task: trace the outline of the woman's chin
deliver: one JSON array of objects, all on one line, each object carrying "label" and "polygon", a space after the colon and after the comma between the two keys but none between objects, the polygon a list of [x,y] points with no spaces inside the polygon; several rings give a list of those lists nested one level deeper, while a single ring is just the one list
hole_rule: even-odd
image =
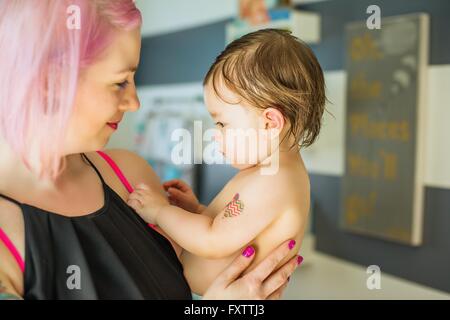
[{"label": "woman's chin", "polygon": [[96,151],[97,150],[101,150],[105,148],[109,142],[112,135],[111,133],[107,133],[109,134],[101,135],[103,136],[97,138],[94,145]]},{"label": "woman's chin", "polygon": [[110,137],[109,137],[105,139],[106,140],[101,143],[99,143],[98,151],[99,150],[104,149],[108,144],[110,140]]}]

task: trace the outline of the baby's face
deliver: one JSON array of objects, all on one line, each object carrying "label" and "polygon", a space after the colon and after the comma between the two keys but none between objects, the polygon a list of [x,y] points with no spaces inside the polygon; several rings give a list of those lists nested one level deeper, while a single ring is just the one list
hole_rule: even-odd
[{"label": "baby's face", "polygon": [[215,139],[218,144],[219,152],[230,161],[232,166],[241,170],[255,165],[267,158],[270,152],[270,140],[266,122],[263,115],[263,110],[259,109],[248,104],[240,97],[234,93],[219,81],[216,85],[216,87],[221,96],[220,98],[215,92],[211,82],[204,86],[204,97],[206,106],[214,121],[217,131]]}]

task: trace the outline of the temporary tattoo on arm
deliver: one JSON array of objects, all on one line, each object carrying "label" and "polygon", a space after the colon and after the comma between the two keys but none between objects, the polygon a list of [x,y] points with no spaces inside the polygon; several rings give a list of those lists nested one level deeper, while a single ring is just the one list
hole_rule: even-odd
[{"label": "temporary tattoo on arm", "polygon": [[225,207],[225,212],[223,217],[221,218],[233,217],[238,216],[242,213],[244,208],[244,204],[242,200],[239,200],[239,193],[236,193],[232,201],[229,202]]}]

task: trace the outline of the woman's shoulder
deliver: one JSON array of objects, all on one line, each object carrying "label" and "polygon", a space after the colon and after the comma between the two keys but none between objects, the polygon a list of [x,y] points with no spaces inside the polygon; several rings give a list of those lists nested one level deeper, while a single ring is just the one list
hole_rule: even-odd
[{"label": "woman's shoulder", "polygon": [[16,246],[22,257],[24,253],[23,239],[24,227],[24,222],[22,213],[22,209],[18,205],[0,197],[0,227],[2,230],[14,244],[20,244]]},{"label": "woman's shoulder", "polygon": [[[120,169],[131,185],[134,186],[140,183],[152,184],[152,185],[156,184],[160,185],[160,180],[148,162],[142,157],[136,153],[125,149],[107,149],[102,151],[111,158]],[[115,176],[114,172],[100,155],[97,152],[85,153],[92,162],[97,166],[102,174],[108,176]]]}]

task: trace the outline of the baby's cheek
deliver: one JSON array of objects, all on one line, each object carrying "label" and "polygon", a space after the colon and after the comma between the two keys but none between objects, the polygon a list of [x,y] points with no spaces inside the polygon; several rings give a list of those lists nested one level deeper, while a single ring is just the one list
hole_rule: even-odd
[{"label": "baby's cheek", "polygon": [[222,141],[223,141],[223,135],[221,131],[217,129],[216,130],[215,128],[213,137],[214,141],[215,141],[219,143]]},{"label": "baby's cheek", "polygon": [[224,150],[224,140],[225,140],[222,132],[218,130],[217,130],[214,136],[214,142],[215,142],[219,152],[223,152]]}]

